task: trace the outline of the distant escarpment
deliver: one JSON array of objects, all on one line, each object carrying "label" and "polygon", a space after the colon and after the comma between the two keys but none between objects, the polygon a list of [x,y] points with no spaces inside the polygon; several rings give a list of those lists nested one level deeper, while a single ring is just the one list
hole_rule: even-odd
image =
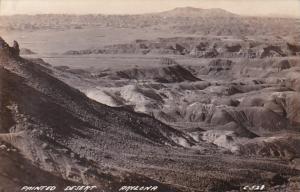
[{"label": "distant escarpment", "polygon": [[300,55],[299,45],[290,43],[283,40],[275,40],[271,43],[269,42],[249,40],[226,40],[218,38],[204,38],[182,37],[175,38],[161,38],[154,40],[139,40],[126,44],[120,44],[105,46],[102,48],[97,49],[75,50],[71,50],[64,53],[66,55],[79,55],[102,54],[136,54],[151,55],[155,54],[162,55],[184,55],[197,58],[256,58],[279,57],[283,57]]}]

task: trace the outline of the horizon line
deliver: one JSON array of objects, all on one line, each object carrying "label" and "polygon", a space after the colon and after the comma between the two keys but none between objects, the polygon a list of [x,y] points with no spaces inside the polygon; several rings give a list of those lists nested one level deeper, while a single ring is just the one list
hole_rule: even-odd
[{"label": "horizon line", "polygon": [[270,13],[268,14],[245,14],[235,13],[231,11],[227,10],[223,8],[205,8],[189,6],[184,6],[186,7],[176,7],[172,9],[169,9],[161,11],[156,11],[141,13],[131,13],[133,14],[127,13],[98,13],[94,12],[88,13],[70,13],[58,12],[38,13],[25,13],[7,14],[2,14],[0,9],[0,17],[3,16],[30,16],[49,15],[70,15],[79,16],[94,15],[113,16],[133,16],[146,15],[164,13],[164,12],[173,11],[179,8],[190,8],[206,10],[211,10],[218,9],[226,11],[226,12],[234,14],[238,16],[245,17],[258,17],[277,18],[283,18],[300,19],[300,17],[295,15],[283,14]]}]

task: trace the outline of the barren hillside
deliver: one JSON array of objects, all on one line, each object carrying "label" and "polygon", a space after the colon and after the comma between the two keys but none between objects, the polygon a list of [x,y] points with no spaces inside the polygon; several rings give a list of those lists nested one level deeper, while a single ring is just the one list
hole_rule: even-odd
[{"label": "barren hillside", "polygon": [[[1,175],[1,182],[13,178],[12,182],[1,185],[4,191],[16,190],[20,188],[21,183],[29,185],[34,182],[29,179],[24,181],[18,170],[13,169],[15,158],[22,159],[22,169],[41,174],[46,180],[39,180],[42,185],[48,178],[55,183],[57,178],[63,178],[57,184],[61,186],[70,183],[74,183],[95,185],[101,190],[111,191],[117,190],[123,185],[158,185],[161,192],[172,191],[228,191],[237,190],[250,183],[265,183],[269,189],[274,187],[293,190],[296,177],[300,171],[289,165],[287,160],[280,160],[271,155],[263,155],[253,156],[250,152],[240,156],[233,155],[234,150],[226,150],[226,144],[232,136],[224,134],[219,138],[218,133],[203,132],[199,129],[194,132],[175,129],[145,114],[137,113],[125,107],[113,108],[90,99],[80,92],[56,78],[68,75],[74,76],[51,67],[40,60],[27,60],[16,55],[15,48],[9,47],[2,39],[0,53],[1,107],[0,138],[3,145],[1,155],[0,169],[13,173]],[[228,120],[221,110],[214,122],[230,122],[234,116]],[[238,119],[243,114],[255,114],[263,110],[254,108],[246,112],[235,112]],[[179,73],[173,71],[172,65],[170,70],[165,72],[162,76],[178,77]],[[119,71],[119,78],[131,78],[131,71],[123,71],[121,76]],[[154,99],[160,98],[143,89],[141,94]],[[156,77],[155,73],[149,76],[149,70],[137,73],[146,75],[141,77]],[[298,121],[291,108],[290,115],[291,122]],[[257,135],[262,132],[255,129],[249,130]],[[293,138],[296,146],[298,144],[296,134]],[[192,77],[191,72],[184,72],[187,76]],[[193,76],[193,81],[202,81]],[[132,89],[140,93],[140,88]],[[266,151],[271,149],[266,145]],[[237,129],[244,129],[243,126]],[[182,76],[182,80],[187,80]]]}]

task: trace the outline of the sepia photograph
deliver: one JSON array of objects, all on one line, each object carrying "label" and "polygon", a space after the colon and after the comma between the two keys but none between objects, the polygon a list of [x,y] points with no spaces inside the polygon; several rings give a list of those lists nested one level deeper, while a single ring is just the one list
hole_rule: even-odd
[{"label": "sepia photograph", "polygon": [[300,0],[102,0],[0,0],[0,192],[178,192],[300,192]]}]

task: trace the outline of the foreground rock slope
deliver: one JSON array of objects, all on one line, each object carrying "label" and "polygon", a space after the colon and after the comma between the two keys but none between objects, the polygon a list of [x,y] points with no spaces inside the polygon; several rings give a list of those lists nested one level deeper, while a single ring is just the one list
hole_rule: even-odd
[{"label": "foreground rock slope", "polygon": [[[296,168],[289,165],[288,161],[267,157],[235,156],[223,151],[215,145],[164,124],[150,116],[134,112],[125,108],[112,108],[88,98],[84,94],[55,78],[60,72],[39,60],[27,60],[20,57],[1,39],[0,60],[0,102],[1,106],[0,137],[1,142],[0,157],[0,168],[1,172],[0,179],[2,190],[8,192],[17,190],[23,185],[36,185],[37,182],[44,185],[49,185],[49,181],[61,188],[68,184],[78,185],[83,184],[96,185],[99,190],[112,191],[118,190],[122,185],[134,185],[159,186],[160,192],[175,191],[238,191],[241,187],[249,184],[264,183],[270,189],[280,187],[284,189],[293,190],[295,178],[300,172]],[[39,174],[38,181],[34,175]]]}]

